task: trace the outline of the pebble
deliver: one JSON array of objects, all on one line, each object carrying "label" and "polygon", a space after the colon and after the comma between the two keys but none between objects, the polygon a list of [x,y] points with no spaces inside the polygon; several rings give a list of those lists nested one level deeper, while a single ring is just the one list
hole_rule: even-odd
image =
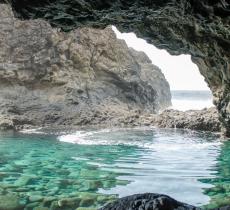
[{"label": "pebble", "polygon": [[30,196],[29,199],[30,202],[35,202],[44,200],[43,199],[43,197],[38,195],[33,195],[35,196]]},{"label": "pebble", "polygon": [[25,207],[24,206],[20,201],[20,198],[17,196],[13,194],[8,194],[10,195],[1,195],[0,198],[0,210],[21,210]]}]

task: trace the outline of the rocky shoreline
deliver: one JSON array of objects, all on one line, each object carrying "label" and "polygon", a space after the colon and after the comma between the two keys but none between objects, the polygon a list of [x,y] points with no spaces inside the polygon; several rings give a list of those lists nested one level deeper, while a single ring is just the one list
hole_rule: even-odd
[{"label": "rocky shoreline", "polygon": [[17,131],[29,129],[34,129],[42,127],[47,130],[74,130],[84,128],[93,128],[91,129],[100,128],[127,128],[148,126],[160,128],[188,129],[192,130],[201,131],[205,131],[219,133],[221,132],[221,126],[216,108],[212,107],[213,108],[206,108],[202,110],[197,110],[181,111],[170,109],[164,111],[159,114],[154,114],[146,113],[144,114],[139,110],[130,111],[128,110],[121,112],[119,110],[111,112],[106,110],[101,111],[97,110],[87,115],[83,115],[80,119],[81,119],[77,125],[65,124],[67,125],[55,125],[35,126],[29,124],[21,125],[14,125],[12,120],[8,119],[7,117],[3,118],[0,118],[0,130],[4,131],[11,130]]},{"label": "rocky shoreline", "polygon": [[[222,130],[226,136],[230,136],[230,73],[229,69],[230,53],[229,54],[230,44],[229,40],[230,32],[229,27],[230,5],[228,0],[205,0],[201,1],[197,0],[185,0],[177,1],[173,0],[151,1],[133,0],[128,2],[117,0],[100,1],[78,0],[74,1],[68,0],[55,0],[51,1],[45,0],[36,1],[20,0],[15,1],[10,1],[15,14],[19,18],[23,20],[42,19],[47,21],[55,28],[61,28],[65,31],[70,31],[78,28],[85,27],[98,28],[102,29],[110,25],[114,25],[122,32],[133,32],[139,37],[144,39],[149,43],[153,44],[157,47],[168,51],[173,55],[186,54],[190,54],[193,62],[198,65],[200,73],[204,76],[205,80],[212,91],[214,103],[218,110],[223,129]],[[2,0],[0,2],[6,2]]]},{"label": "rocky shoreline", "polygon": [[111,122],[112,126],[120,123],[122,116],[131,116],[134,112],[149,113],[156,113],[160,110],[171,105],[171,95],[169,85],[160,69],[152,63],[145,53],[136,51],[126,45],[125,41],[117,39],[115,34],[110,26],[104,29],[80,28],[67,33],[51,27],[49,23],[43,20],[20,20],[15,18],[10,5],[0,3],[0,18],[4,21],[0,21],[0,46],[1,50],[0,65],[0,122],[2,129],[12,129],[19,130],[30,126],[45,127],[96,125]]},{"label": "rocky shoreline", "polygon": [[188,129],[202,131],[220,132],[221,130],[221,125],[218,117],[218,113],[215,107],[210,107],[212,108],[207,108],[200,110],[191,110],[185,111],[171,110],[167,110],[158,115],[155,122],[154,122],[158,127],[165,128],[175,128]]},{"label": "rocky shoreline", "polygon": [[67,33],[61,32],[57,29],[51,27],[49,23],[43,20],[20,20],[15,18],[10,5],[0,4],[1,29],[0,38],[1,53],[0,68],[0,130],[18,130],[41,127],[62,128],[85,126],[98,127],[119,127],[152,126],[164,128],[179,128],[219,132],[220,126],[217,112],[215,108],[193,111],[182,112],[174,110],[166,110],[159,114],[159,110],[163,110],[171,105],[171,97],[169,85],[161,71],[157,66],[153,65],[147,56],[142,52],[138,52],[128,47],[123,40],[118,40],[110,27],[104,29],[80,28]]}]

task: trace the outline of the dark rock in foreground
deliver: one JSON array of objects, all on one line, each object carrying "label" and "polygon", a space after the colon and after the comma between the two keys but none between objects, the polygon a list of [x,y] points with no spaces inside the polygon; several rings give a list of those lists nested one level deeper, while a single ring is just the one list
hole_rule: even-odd
[{"label": "dark rock in foreground", "polygon": [[[114,202],[109,204],[99,210],[200,210],[202,209],[191,205],[190,205],[177,201],[170,197],[166,195],[155,194],[149,193],[145,193],[147,194],[138,194],[122,198]],[[230,206],[219,208],[214,210],[230,210]]]},{"label": "dark rock in foreground", "polygon": [[200,210],[200,208],[197,208],[193,206],[183,203],[179,202],[168,196],[164,195],[147,193],[145,194],[138,194],[122,198],[114,202],[109,204],[99,210]]}]

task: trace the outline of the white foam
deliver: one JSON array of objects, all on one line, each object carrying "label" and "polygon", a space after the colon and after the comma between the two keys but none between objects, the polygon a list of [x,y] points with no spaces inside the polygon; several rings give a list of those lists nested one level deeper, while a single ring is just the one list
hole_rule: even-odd
[{"label": "white foam", "polygon": [[38,128],[32,129],[24,129],[20,131],[21,133],[28,134],[43,134],[46,132],[41,131],[42,127]]},{"label": "white foam", "polygon": [[[59,136],[58,139],[59,141],[64,142],[75,144],[84,145],[119,145],[134,146],[149,149],[153,151],[183,151],[200,150],[219,147],[222,143],[220,141],[214,142],[190,142],[189,140],[183,139],[183,141],[176,141],[170,142],[162,136],[157,137],[154,141],[148,142],[150,141],[141,141],[138,139],[132,139],[132,140],[124,138],[117,138],[115,137],[109,138],[110,135],[97,137],[96,134],[108,133],[121,130],[128,130],[126,129],[101,129],[103,130],[93,131],[78,131],[72,134],[64,135]],[[150,128],[148,128],[148,130],[153,130]],[[157,139],[161,139],[158,141]]]},{"label": "white foam", "polygon": [[103,133],[110,132],[110,129],[101,129],[103,130],[93,131],[76,131],[76,132],[72,134],[62,135],[58,137],[58,140],[64,142],[76,144],[94,145],[95,144],[106,144],[106,142],[103,143],[103,141],[97,142],[94,141],[89,139],[86,139],[86,137],[89,137],[99,133]]},{"label": "white foam", "polygon": [[[131,129],[124,128],[126,129],[118,128],[113,128],[111,129],[103,129],[96,131],[76,131],[75,133],[64,135],[59,136],[58,139],[59,141],[64,142],[76,144],[87,145],[125,145],[136,146],[140,145],[143,146],[141,142],[139,140],[138,142],[134,140],[132,141],[129,140],[129,141],[123,139],[113,138],[109,138],[109,139],[105,137],[95,138],[90,138],[93,136],[97,134],[114,132],[116,131],[129,130]],[[152,128],[148,127],[150,128],[141,128],[144,130],[146,129],[151,130]],[[132,130],[141,129],[139,128],[132,128]]]},{"label": "white foam", "polygon": [[149,144],[144,145],[145,148],[151,149],[157,151],[182,151],[196,150],[202,150],[207,148],[218,147],[223,143],[219,142],[213,142],[195,143],[179,143],[175,142],[174,144],[163,143]]}]

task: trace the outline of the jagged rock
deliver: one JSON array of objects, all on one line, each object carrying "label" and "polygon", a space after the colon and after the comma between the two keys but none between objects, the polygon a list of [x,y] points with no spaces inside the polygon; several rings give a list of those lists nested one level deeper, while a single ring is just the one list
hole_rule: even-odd
[{"label": "jagged rock", "polygon": [[125,197],[118,200],[114,202],[109,204],[99,210],[202,210],[199,208],[197,208],[193,206],[179,202],[168,196],[164,195],[148,193],[144,194],[138,194]]},{"label": "jagged rock", "polygon": [[213,94],[215,103],[219,112],[224,131],[227,136],[230,136],[230,66],[229,62],[230,58],[230,31],[229,27],[230,23],[230,3],[226,0],[165,0],[131,0],[127,1],[121,0],[109,0],[105,1],[99,0],[42,0],[38,1],[18,0],[10,0],[11,3],[17,16],[26,19],[39,18],[43,18],[47,20],[54,26],[60,27],[65,31],[78,27],[86,26],[103,28],[109,25],[116,25],[121,32],[133,32],[161,49],[166,49],[172,54],[191,54],[193,62],[197,64],[201,73],[205,78]]},{"label": "jagged rock", "polygon": [[14,129],[14,125],[12,120],[7,116],[0,116],[0,130],[4,130],[2,131],[9,130],[13,130]]},{"label": "jagged rock", "polygon": [[[197,207],[190,205],[177,201],[170,197],[166,195],[156,194],[150,193],[146,193],[144,194],[138,194],[129,196],[122,198],[99,209],[100,210],[201,210],[202,208]],[[212,210],[230,210],[230,206],[224,206],[226,207],[222,207]]]},{"label": "jagged rock", "polygon": [[212,108],[200,110],[191,110],[183,112],[184,111],[172,110],[166,110],[160,114],[153,120],[153,124],[159,127],[164,128],[179,128],[195,130],[207,131],[216,132],[220,132],[221,128],[217,110],[214,107]]},{"label": "jagged rock", "polygon": [[49,23],[43,20],[27,20],[23,21],[19,20],[13,16],[10,5],[0,4],[0,46],[1,50],[0,63],[0,114],[7,116],[12,120],[14,126],[19,129],[23,126],[34,125],[32,126],[61,125],[75,125],[98,124],[104,121],[110,116],[114,118],[122,117],[124,113],[136,112],[134,110],[140,110],[144,112],[155,112],[170,105],[171,96],[168,84],[159,68],[153,65],[149,59],[144,53],[128,48],[123,40],[118,40],[115,34],[110,27],[103,30],[86,28],[78,29],[68,33],[60,32],[60,30],[52,28]]},{"label": "jagged rock", "polygon": [[161,128],[171,128],[188,129],[201,131],[220,132],[221,128],[220,122],[218,118],[218,113],[215,107],[210,108],[206,108],[202,110],[195,110],[181,111],[170,109],[164,111],[159,114],[152,114],[146,113],[148,114],[131,113],[124,115],[123,118],[119,118],[120,123],[129,126],[153,126]]}]

